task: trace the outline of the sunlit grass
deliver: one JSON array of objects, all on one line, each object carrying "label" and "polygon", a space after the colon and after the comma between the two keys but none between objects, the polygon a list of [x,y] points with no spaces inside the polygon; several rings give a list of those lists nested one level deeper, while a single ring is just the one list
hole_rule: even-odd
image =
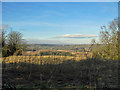
[{"label": "sunlit grass", "polygon": [[62,61],[73,60],[77,61],[81,60],[85,60],[87,58],[84,56],[62,56],[52,55],[49,55],[45,56],[15,56],[3,57],[2,60],[4,63],[19,63],[23,62],[28,63],[39,64],[43,63],[41,64],[58,64],[64,62]]}]

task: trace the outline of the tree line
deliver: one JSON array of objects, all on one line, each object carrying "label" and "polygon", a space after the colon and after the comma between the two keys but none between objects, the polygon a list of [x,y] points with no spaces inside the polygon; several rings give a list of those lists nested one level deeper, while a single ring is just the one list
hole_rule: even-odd
[{"label": "tree line", "polygon": [[120,49],[119,46],[120,48],[119,40],[120,42],[119,38],[120,32],[119,33],[119,28],[118,19],[115,19],[107,25],[102,26],[101,29],[100,35],[99,38],[99,42],[97,42],[94,40],[92,40],[92,45],[90,46],[94,49],[92,49],[93,55],[94,57],[103,59],[107,59],[118,60],[119,53]]},{"label": "tree line", "polygon": [[45,52],[40,52],[40,54],[41,56],[46,55],[57,55],[68,56],[72,56],[74,55],[69,52],[65,52],[55,51],[47,51]]},{"label": "tree line", "polygon": [[11,30],[8,34],[7,34],[5,30],[2,30],[2,34],[1,32],[2,36],[1,34],[2,38],[1,36],[2,40],[1,42],[2,46],[2,56],[5,57],[16,54],[17,55],[22,55],[23,48],[24,50],[25,48],[25,43],[23,39],[22,38],[22,34],[19,32]]}]

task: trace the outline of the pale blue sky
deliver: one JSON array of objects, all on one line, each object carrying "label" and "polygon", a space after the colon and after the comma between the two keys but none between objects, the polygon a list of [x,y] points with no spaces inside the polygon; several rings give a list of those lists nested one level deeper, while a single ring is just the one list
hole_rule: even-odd
[{"label": "pale blue sky", "polygon": [[119,0],[2,0],[2,2],[119,2]]},{"label": "pale blue sky", "polygon": [[[98,37],[92,37],[90,38],[86,37],[82,37],[80,36],[81,34],[86,36],[87,35],[94,35],[98,36],[100,31],[100,26],[107,24],[115,18],[117,18],[118,14],[118,9],[117,2],[104,2],[98,3],[93,2],[93,3],[88,2],[82,3],[84,2],[56,2],[58,3],[50,2],[44,2],[46,3],[40,2],[19,2],[15,3],[11,2],[11,3],[6,2],[2,3],[2,12],[3,24],[7,24],[15,30],[21,32],[23,35],[24,39],[25,39],[30,43],[57,44],[77,44],[90,43],[91,39],[93,38],[98,39]],[[64,38],[62,37],[66,35],[73,36],[78,35],[77,39],[76,37],[69,38],[71,37]]]}]

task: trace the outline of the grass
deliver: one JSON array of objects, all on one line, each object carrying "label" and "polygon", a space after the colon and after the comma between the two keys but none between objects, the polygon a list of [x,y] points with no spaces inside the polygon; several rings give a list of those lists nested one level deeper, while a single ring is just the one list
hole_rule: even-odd
[{"label": "grass", "polygon": [[82,60],[87,58],[85,57],[80,57],[76,56],[78,57],[68,56],[61,56],[49,55],[47,56],[11,56],[3,58],[3,62],[8,63],[18,63],[23,62],[37,64],[56,64],[64,62],[62,61],[72,60],[73,60],[73,59],[77,61]]},{"label": "grass", "polygon": [[46,89],[54,88],[61,89],[70,88],[68,89],[75,88],[80,88],[78,89],[87,88],[102,88],[106,87],[111,88],[115,88],[117,87],[118,77],[117,64],[119,63],[115,60],[104,60],[93,58],[91,53],[83,52],[69,52],[74,55],[72,56],[66,56],[54,55],[34,56],[34,53],[39,53],[37,50],[36,52],[32,52],[33,55],[29,56],[29,54],[25,56],[14,56],[4,57],[2,58],[3,68],[3,87],[6,88],[6,87],[13,88],[42,88]]},{"label": "grass", "polygon": [[[15,63],[7,63],[3,62],[3,84],[5,84],[8,82],[12,85],[18,88],[40,88],[82,88],[89,87],[87,88],[94,87],[92,88],[101,87],[106,87],[110,88],[113,87],[113,88],[117,87],[117,61],[109,60],[104,61],[102,60],[91,59],[81,60],[77,61],[73,59],[67,60],[63,60],[63,62],[59,63],[55,63],[60,60],[62,59],[55,59],[57,60],[49,59],[54,63],[45,63],[43,64],[22,62]],[[18,57],[22,58],[20,56],[16,56],[16,58]],[[37,61],[39,62],[39,58]],[[11,59],[11,60],[15,61],[12,59]],[[33,60],[35,59],[34,57]]]}]

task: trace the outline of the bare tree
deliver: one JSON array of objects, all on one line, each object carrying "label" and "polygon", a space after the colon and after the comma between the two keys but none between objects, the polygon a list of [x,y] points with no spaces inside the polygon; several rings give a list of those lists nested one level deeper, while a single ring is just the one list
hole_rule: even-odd
[{"label": "bare tree", "polygon": [[25,44],[22,38],[22,34],[20,32],[12,31],[8,34],[7,39],[8,48],[10,49],[11,55],[12,55],[17,51],[21,51],[18,53],[22,54],[21,53],[24,48],[24,44]]},{"label": "bare tree", "polygon": [[96,52],[98,56],[98,53],[100,57],[103,58],[110,59],[114,59],[112,60],[118,59],[118,56],[119,52],[118,54],[119,49],[118,36],[119,32],[118,34],[118,19],[114,19],[114,20],[107,25],[108,26],[103,26],[101,27],[102,31],[100,33],[100,43],[103,45],[99,45],[99,48],[98,45],[95,51],[96,51],[95,54]]}]

